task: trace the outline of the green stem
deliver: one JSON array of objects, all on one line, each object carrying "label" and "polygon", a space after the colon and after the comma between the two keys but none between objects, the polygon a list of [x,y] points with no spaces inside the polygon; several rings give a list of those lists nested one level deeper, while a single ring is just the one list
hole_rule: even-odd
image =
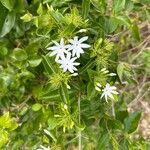
[{"label": "green stem", "polygon": [[115,111],[114,106],[114,102],[112,100],[112,114],[114,118],[115,116]]},{"label": "green stem", "polygon": [[[78,113],[79,125],[81,122],[81,109],[80,104],[81,98],[81,94],[79,92],[78,99]],[[82,150],[82,136],[81,131],[79,131],[78,136],[78,148],[79,146],[78,150]]]}]

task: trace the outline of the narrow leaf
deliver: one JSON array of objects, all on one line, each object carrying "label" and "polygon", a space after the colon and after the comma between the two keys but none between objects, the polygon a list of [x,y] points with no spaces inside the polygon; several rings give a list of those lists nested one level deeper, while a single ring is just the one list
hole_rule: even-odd
[{"label": "narrow leaf", "polygon": [[67,104],[68,104],[69,100],[69,96],[67,87],[63,82],[60,88],[60,96],[63,102]]},{"label": "narrow leaf", "polygon": [[48,74],[55,73],[56,73],[55,69],[52,64],[50,58],[48,56],[44,56],[43,54],[42,59],[43,57],[43,61],[42,61],[45,69]]},{"label": "narrow leaf", "polygon": [[83,0],[82,5],[82,15],[84,19],[86,18],[89,12],[90,8],[90,0]]}]

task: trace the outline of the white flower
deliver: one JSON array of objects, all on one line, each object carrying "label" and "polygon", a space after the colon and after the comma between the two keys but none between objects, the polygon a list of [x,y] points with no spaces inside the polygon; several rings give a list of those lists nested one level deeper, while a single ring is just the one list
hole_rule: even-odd
[{"label": "white flower", "polygon": [[46,48],[49,50],[52,50],[51,54],[49,55],[52,56],[56,55],[55,61],[58,61],[59,58],[62,58],[66,56],[63,54],[67,54],[68,53],[67,49],[69,46],[70,45],[66,45],[64,44],[64,40],[65,39],[61,38],[60,43],[59,43],[55,41],[52,42],[55,44],[55,45],[51,47]]},{"label": "white flower", "polygon": [[109,76],[116,76],[116,73],[110,73]]},{"label": "white flower", "polygon": [[70,39],[69,41],[71,45],[70,46],[68,49],[70,51],[72,51],[72,55],[73,57],[76,56],[79,58],[80,56],[80,54],[84,53],[83,48],[88,48],[91,46],[82,42],[86,41],[88,38],[88,36],[83,37],[80,39],[79,40],[77,36],[75,36],[74,39]]},{"label": "white flower", "polygon": [[36,149],[39,150],[51,150],[49,146],[47,147],[49,148],[47,148],[42,145],[40,145],[40,149]]},{"label": "white flower", "polygon": [[114,99],[113,94],[117,94],[116,95],[119,93],[115,91],[116,89],[116,87],[114,86],[109,86],[111,85],[107,83],[104,89],[102,90],[103,92],[101,96],[101,98],[105,97],[106,102],[107,102],[108,97],[112,99]]},{"label": "white flower", "polygon": [[76,57],[71,58],[71,53],[67,53],[67,56],[66,57],[62,57],[61,60],[58,60],[58,63],[61,64],[60,68],[62,68],[65,73],[67,70],[71,72],[71,73],[75,73],[73,72],[78,70],[77,69],[75,66],[79,66],[77,65],[81,64],[74,61],[78,58]]}]

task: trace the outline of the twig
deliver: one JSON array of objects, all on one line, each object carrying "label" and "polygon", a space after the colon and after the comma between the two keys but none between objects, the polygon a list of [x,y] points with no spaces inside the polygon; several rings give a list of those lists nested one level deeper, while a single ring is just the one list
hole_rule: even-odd
[{"label": "twig", "polygon": [[135,47],[132,48],[125,51],[120,54],[121,55],[125,54],[138,48],[143,47],[143,44],[149,40],[150,36],[149,36],[144,40],[140,43],[140,44]]}]

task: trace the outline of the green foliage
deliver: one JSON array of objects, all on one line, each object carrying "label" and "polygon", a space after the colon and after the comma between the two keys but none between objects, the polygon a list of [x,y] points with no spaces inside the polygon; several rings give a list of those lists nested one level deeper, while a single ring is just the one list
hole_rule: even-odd
[{"label": "green foliage", "polygon": [[4,115],[0,117],[0,140],[1,138],[0,143],[0,148],[5,145],[8,141],[9,140],[10,132],[11,132],[17,128],[18,126],[18,124],[13,120],[12,119],[9,114],[10,113],[5,113]]},{"label": "green foliage", "polygon": [[[149,141],[144,140],[142,136],[135,140],[134,134],[137,130],[141,116],[141,112],[137,111],[133,112],[128,112],[128,104],[134,99],[135,93],[129,92],[135,87],[140,85],[137,80],[141,80],[141,75],[146,74],[148,79],[150,74],[149,70],[150,64],[150,51],[147,47],[149,38],[145,41],[143,40],[146,33],[142,34],[139,23],[150,20],[150,4],[148,0],[143,1],[139,0],[81,0],[45,0],[41,1],[35,0],[30,1],[24,0],[0,0],[0,99],[0,108],[2,115],[0,117],[0,149],[5,150],[18,150],[21,146],[25,149],[38,149],[41,145],[50,146],[52,150],[68,150],[74,147],[79,150],[77,139],[81,136],[82,146],[82,150],[103,150],[107,149],[112,150],[126,150],[131,149],[135,150],[139,149],[146,150]],[[58,63],[47,48],[53,46],[54,42],[59,42],[63,38],[65,44],[69,44],[68,40],[77,36],[80,38],[88,36],[87,44],[92,47],[84,49],[84,53],[77,60],[80,64],[77,68],[78,71],[74,74],[68,71],[64,72]],[[102,95],[108,82],[113,89],[117,87],[118,96],[113,93],[113,99],[110,94],[107,101]],[[142,50],[140,42],[144,43],[145,47]],[[144,86],[144,90],[147,91],[147,86]]]}]

